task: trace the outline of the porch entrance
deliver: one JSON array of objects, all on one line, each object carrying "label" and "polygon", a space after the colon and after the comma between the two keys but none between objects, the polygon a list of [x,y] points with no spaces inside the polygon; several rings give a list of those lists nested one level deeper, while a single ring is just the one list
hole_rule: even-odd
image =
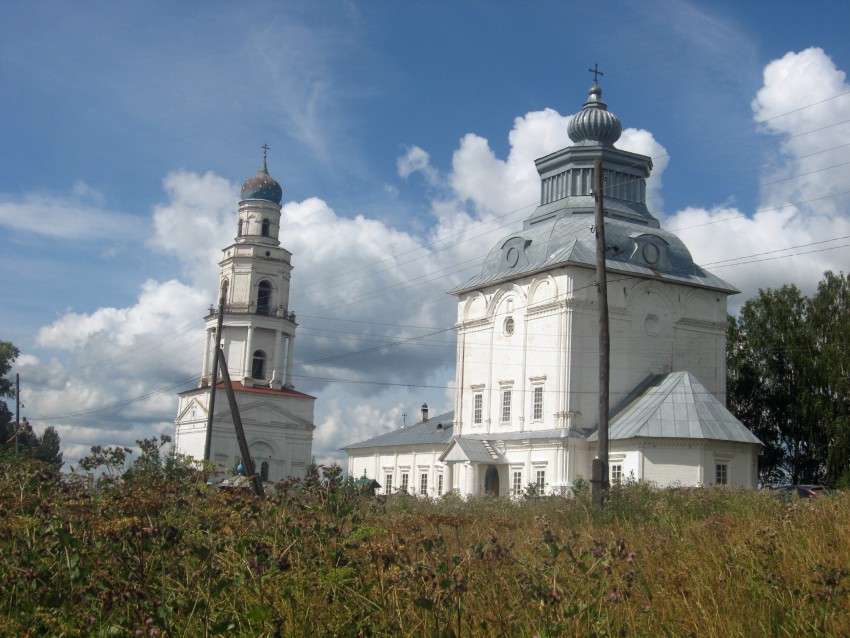
[{"label": "porch entrance", "polygon": [[486,469],[484,490],[485,494],[491,496],[499,496],[499,475],[497,467],[491,465]]}]

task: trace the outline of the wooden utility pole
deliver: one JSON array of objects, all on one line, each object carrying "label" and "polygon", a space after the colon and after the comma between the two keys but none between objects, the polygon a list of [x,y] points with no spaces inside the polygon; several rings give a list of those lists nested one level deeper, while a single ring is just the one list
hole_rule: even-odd
[{"label": "wooden utility pole", "polygon": [[599,382],[597,446],[597,457],[593,460],[591,484],[593,502],[602,505],[604,493],[609,489],[608,468],[608,431],[610,344],[607,293],[606,246],[604,227],[603,180],[601,159],[596,159],[594,166],[595,229],[596,241],[596,259],[599,324]]},{"label": "wooden utility pole", "polygon": [[236,433],[236,436],[242,458],[242,464],[245,470],[245,475],[251,479],[253,488],[256,495],[260,497],[264,497],[264,491],[260,477],[255,472],[254,464],[250,454],[248,445],[231,381],[224,354],[217,345],[218,354],[221,364],[222,372],[225,388]]},{"label": "wooden utility pole", "polygon": [[220,344],[227,287],[222,287],[218,308],[217,323],[214,339],[215,343],[212,371],[210,383],[210,397],[208,407],[208,414],[206,426],[204,456],[205,461],[210,461],[212,435],[218,373],[220,362]]},{"label": "wooden utility pole", "polygon": [[257,496],[264,497],[264,491],[260,477],[255,473],[253,464],[244,431],[226,361],[221,345],[221,337],[227,288],[223,287],[220,295],[215,336],[215,342],[208,409],[204,455],[204,460],[210,460],[217,381],[219,369],[221,370],[232,418],[236,432],[236,436],[246,474],[251,479],[253,490]]},{"label": "wooden utility pole", "polygon": [[15,391],[16,407],[15,430],[14,441],[15,439],[15,454],[17,455],[19,451],[19,441],[20,419],[20,380],[19,373],[16,373],[16,387]]}]

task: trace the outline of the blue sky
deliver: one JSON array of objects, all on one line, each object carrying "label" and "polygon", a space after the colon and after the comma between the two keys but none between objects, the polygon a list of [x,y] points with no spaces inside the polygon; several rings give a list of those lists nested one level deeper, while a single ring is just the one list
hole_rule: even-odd
[{"label": "blue sky", "polygon": [[[317,395],[316,458],[333,459],[339,446],[396,427],[425,400],[436,410],[451,409],[454,353],[451,329],[456,313],[446,291],[467,277],[489,248],[531,213],[538,188],[532,159],[567,145],[566,121],[580,109],[592,80],[588,67],[599,63],[604,98],[628,130],[619,146],[654,156],[651,209],[669,229],[677,230],[698,260],[741,289],[732,310],[760,288],[793,282],[811,293],[824,269],[847,270],[850,232],[848,88],[850,5],[838,2],[662,2],[580,3],[536,2],[18,2],[0,5],[0,272],[0,338],[18,344],[26,413],[37,427],[57,426],[70,461],[94,444],[122,444],[172,429],[178,391],[200,372],[201,316],[213,297],[219,251],[232,239],[239,185],[258,170],[263,143],[270,145],[269,169],[284,189],[283,245],[294,253],[292,308],[299,314],[299,388]],[[374,349],[414,337],[409,344]]]}]

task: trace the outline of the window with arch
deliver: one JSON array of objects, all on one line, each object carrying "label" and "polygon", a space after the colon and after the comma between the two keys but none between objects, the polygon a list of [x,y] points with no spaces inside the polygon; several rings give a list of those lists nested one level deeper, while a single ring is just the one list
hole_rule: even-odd
[{"label": "window with arch", "polygon": [[261,281],[258,286],[257,301],[257,314],[266,315],[270,315],[271,295],[271,284],[267,281]]},{"label": "window with arch", "polygon": [[264,379],[265,370],[266,354],[260,350],[254,351],[252,362],[252,378],[257,379]]},{"label": "window with arch", "polygon": [[263,482],[267,482],[269,479],[269,463],[266,461],[262,461],[260,468],[260,477]]},{"label": "window with arch", "polygon": [[270,220],[268,219],[263,219],[262,223],[262,227],[261,234],[264,237],[269,237],[270,233]]}]

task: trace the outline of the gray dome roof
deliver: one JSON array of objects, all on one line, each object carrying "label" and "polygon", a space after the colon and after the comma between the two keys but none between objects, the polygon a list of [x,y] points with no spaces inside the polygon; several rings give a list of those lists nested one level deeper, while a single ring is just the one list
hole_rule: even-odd
[{"label": "gray dome roof", "polygon": [[[595,268],[596,256],[596,238],[589,230],[594,221],[592,215],[573,214],[555,217],[526,228],[505,238],[495,245],[485,260],[480,272],[451,292],[455,294],[571,264]],[[606,254],[606,266],[609,271],[625,273],[729,292],[737,292],[729,284],[695,264],[685,244],[674,234],[661,229],[606,217],[605,222],[606,243],[612,248]]]},{"label": "gray dome roof", "polygon": [[265,157],[260,171],[256,175],[245,182],[241,189],[241,196],[242,200],[255,199],[266,200],[280,205],[282,198],[282,189],[278,182],[271,177],[268,172]]},{"label": "gray dome roof", "polygon": [[583,106],[582,110],[571,119],[568,125],[568,133],[571,140],[577,144],[600,144],[611,147],[620,137],[622,128],[619,118],[607,110],[607,104],[601,99],[602,91],[598,84],[594,84],[589,91],[589,97]]}]

